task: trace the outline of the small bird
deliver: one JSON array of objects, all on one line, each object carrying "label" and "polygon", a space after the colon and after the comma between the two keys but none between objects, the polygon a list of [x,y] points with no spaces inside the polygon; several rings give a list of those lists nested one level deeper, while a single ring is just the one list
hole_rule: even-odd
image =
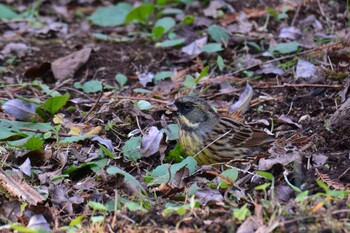
[{"label": "small bird", "polygon": [[189,156],[193,156],[199,165],[204,165],[220,163],[243,158],[250,156],[254,151],[258,151],[260,145],[274,141],[275,138],[262,131],[253,128],[239,121],[227,117],[223,117],[216,113],[212,107],[205,101],[199,98],[191,96],[187,96],[176,99],[173,103],[167,105],[175,114],[175,118],[179,128],[179,141],[185,152]]}]

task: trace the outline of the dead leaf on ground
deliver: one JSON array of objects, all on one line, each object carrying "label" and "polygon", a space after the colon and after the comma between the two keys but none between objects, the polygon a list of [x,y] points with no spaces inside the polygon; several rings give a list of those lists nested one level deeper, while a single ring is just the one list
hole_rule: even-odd
[{"label": "dead leaf on ground", "polygon": [[20,200],[32,205],[36,205],[44,201],[44,197],[39,194],[36,190],[15,173],[11,174],[6,173],[4,170],[0,169],[0,185],[2,190],[3,190],[11,196],[19,199]]},{"label": "dead leaf on ground", "polygon": [[317,67],[313,64],[310,62],[305,60],[299,59],[298,62],[296,69],[296,73],[295,77],[297,82],[302,83],[308,83],[310,84],[321,83],[323,80],[322,76],[317,72]]},{"label": "dead leaf on ground", "polygon": [[285,123],[296,127],[301,129],[302,127],[303,126],[299,124],[292,121],[292,119],[283,114],[277,119],[277,123]]},{"label": "dead leaf on ground", "polygon": [[150,127],[147,133],[148,134],[143,135],[142,139],[141,140],[141,148],[142,156],[144,157],[148,157],[154,154],[159,151],[160,143],[161,140],[163,136],[163,132],[159,130],[158,129],[157,127],[153,126],[151,127]]},{"label": "dead leaf on ground", "polygon": [[76,71],[87,62],[89,58],[92,51],[92,49],[90,48],[84,48],[84,49],[74,52],[68,55],[69,56],[62,57],[54,61],[51,66],[53,72],[56,79],[62,81],[73,77]]},{"label": "dead leaf on ground", "polygon": [[274,145],[269,149],[269,153],[271,154],[270,158],[265,159],[265,158],[260,159],[259,162],[259,166],[258,170],[268,170],[274,166],[276,164],[280,164],[284,166],[285,166],[295,161],[300,162],[301,160],[301,156],[299,152],[296,148],[288,149]]},{"label": "dead leaf on ground", "polygon": [[28,121],[39,120],[40,116],[35,112],[36,110],[37,105],[33,103],[19,99],[14,99],[7,101],[2,107],[3,110],[14,117],[18,120],[24,121]]},{"label": "dead leaf on ground", "polygon": [[212,189],[201,189],[203,190],[199,190],[195,193],[202,205],[211,206],[225,206],[224,199],[222,195],[219,191],[220,190]]},{"label": "dead leaf on ground", "polygon": [[20,58],[24,57],[26,55],[29,48],[26,44],[22,43],[8,43],[3,49],[0,53],[1,54],[5,55],[5,57],[9,56],[10,55],[14,55]]}]

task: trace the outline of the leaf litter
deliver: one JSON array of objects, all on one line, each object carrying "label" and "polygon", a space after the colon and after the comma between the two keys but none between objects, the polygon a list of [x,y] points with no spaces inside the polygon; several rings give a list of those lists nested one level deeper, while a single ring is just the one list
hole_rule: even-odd
[{"label": "leaf litter", "polygon": [[[125,5],[112,8],[122,12],[112,26],[101,26],[101,9],[108,15],[110,8],[96,9],[90,1],[64,3],[61,7],[45,3],[64,20],[40,8],[36,27],[24,20],[3,21],[4,37],[0,39],[1,54],[0,74],[1,78],[0,147],[5,179],[11,171],[22,175],[15,181],[4,181],[2,187],[11,193],[1,197],[2,209],[11,221],[32,228],[77,230],[83,228],[95,232],[107,230],[128,232],[144,230],[151,232],[172,229],[187,231],[195,229],[206,232],[293,231],[293,223],[302,223],[311,218],[318,224],[308,223],[305,227],[310,231],[336,229],[326,223],[325,212],[332,213],[332,220],[344,227],[348,225],[346,214],[349,178],[348,174],[349,126],[347,119],[348,45],[346,33],[346,14],[338,9],[346,9],[341,1],[330,5],[326,0],[308,4],[289,1],[284,4],[271,0],[227,3],[215,0],[207,4],[195,3],[175,9],[163,6],[168,18],[174,13],[175,25],[160,16],[127,14],[135,7]],[[179,131],[164,106],[176,98],[190,94],[201,95],[221,113],[227,114],[229,107],[234,113],[238,109],[244,113],[242,121],[254,122],[277,136],[278,140],[256,157],[256,161],[243,161],[238,164],[221,165],[223,169],[209,166],[198,167],[190,156],[181,162],[181,148],[175,144]],[[13,11],[25,11],[30,6],[15,3]],[[28,204],[26,216],[17,210],[22,202]],[[18,100],[38,103],[40,107],[22,105]],[[34,194],[30,196],[20,190],[24,185]],[[38,114],[46,123],[40,123],[31,114]],[[252,89],[243,93],[247,80]],[[331,24],[340,32],[338,41]],[[97,219],[102,219],[102,229],[96,225]],[[88,22],[78,15],[91,16]],[[13,12],[10,17],[25,17]],[[26,154],[19,160],[13,159],[20,154]],[[229,175],[224,172],[231,169],[236,171]],[[19,31],[20,41],[13,36]],[[125,26],[123,17],[131,21]],[[79,13],[73,14],[72,9],[80,9]],[[135,39],[135,32],[144,39]],[[83,56],[76,56],[78,51],[83,51]],[[10,114],[23,122],[14,121]],[[195,20],[192,26],[190,16],[194,16]],[[13,213],[6,208],[13,205]],[[88,43],[93,49],[84,49]],[[64,114],[59,121],[57,113]],[[156,8],[144,5],[148,10]],[[161,48],[156,44],[170,47]],[[12,85],[5,80],[12,80]]]}]

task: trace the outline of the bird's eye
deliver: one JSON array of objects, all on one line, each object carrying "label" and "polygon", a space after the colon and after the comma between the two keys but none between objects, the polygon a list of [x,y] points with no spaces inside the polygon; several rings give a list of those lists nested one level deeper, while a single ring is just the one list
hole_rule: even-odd
[{"label": "bird's eye", "polygon": [[192,104],[190,103],[185,103],[183,107],[184,107],[184,110],[188,110],[187,111],[191,109],[192,108]]}]

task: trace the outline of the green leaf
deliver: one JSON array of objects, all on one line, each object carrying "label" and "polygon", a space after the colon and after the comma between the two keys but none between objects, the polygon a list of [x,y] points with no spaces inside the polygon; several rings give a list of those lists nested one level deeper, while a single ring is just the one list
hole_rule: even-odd
[{"label": "green leaf", "polygon": [[75,136],[65,137],[65,138],[60,140],[59,143],[62,144],[67,144],[75,142],[84,141],[85,139],[93,137],[94,136],[90,135],[88,136]]},{"label": "green leaf", "polygon": [[230,35],[229,34],[226,30],[226,29],[220,26],[214,25],[213,25],[208,28],[208,32],[211,37],[215,42],[220,43],[227,43],[229,39]]},{"label": "green leaf", "polygon": [[299,45],[299,43],[295,41],[294,42],[280,43],[276,45],[276,46],[269,49],[268,51],[272,54],[276,52],[280,53],[281,54],[287,54],[292,53],[298,51]]},{"label": "green leaf", "polygon": [[10,225],[11,229],[15,230],[21,233],[38,233],[38,230],[30,229],[30,228],[14,223],[16,224],[12,224]]},{"label": "green leaf", "polygon": [[117,3],[119,4],[105,7],[96,8],[98,9],[88,18],[94,24],[100,26],[118,26],[124,24],[125,19],[129,12],[131,11],[132,7],[129,3]]},{"label": "green leaf", "polygon": [[137,187],[144,193],[146,193],[145,189],[142,186],[132,175],[124,171],[117,167],[113,166],[111,166],[105,171],[109,174],[112,175],[119,174],[125,177],[124,178],[124,179]]},{"label": "green leaf", "polygon": [[143,93],[148,94],[152,93],[152,91],[142,88],[136,88],[132,90],[133,92],[138,93]]},{"label": "green leaf", "polygon": [[219,68],[220,71],[222,72],[224,70],[225,66],[223,58],[219,55],[217,58],[217,64]]},{"label": "green leaf", "polygon": [[31,83],[34,85],[36,85],[40,87],[43,91],[45,93],[51,96],[61,96],[61,94],[57,91],[51,90],[49,86],[37,80],[36,80]]},{"label": "green leaf", "polygon": [[73,174],[73,173],[78,171],[83,168],[88,166],[92,171],[97,172],[107,165],[108,163],[108,159],[104,158],[104,159],[97,160],[89,162],[87,162],[83,163],[78,166],[71,166],[65,169],[62,173],[63,174],[69,174],[69,175]]},{"label": "green leaf", "polygon": [[84,92],[85,93],[89,94],[90,93],[94,93],[102,91],[103,87],[102,85],[102,81],[92,80],[90,81],[86,81],[88,82],[83,83],[81,87]]},{"label": "green leaf", "polygon": [[107,210],[106,206],[101,203],[92,201],[89,201],[88,204],[88,206],[92,208],[93,210],[98,211],[105,211]]},{"label": "green leaf", "polygon": [[[236,168],[230,168],[232,169],[225,170],[225,171],[221,173],[221,176],[225,178],[226,180],[224,180],[219,177],[218,178],[218,183],[220,188],[225,188],[225,189],[229,187],[233,183],[237,180],[238,174],[238,169]],[[225,181],[228,180],[231,182],[229,183],[228,183]]]},{"label": "green leaf", "polygon": [[324,189],[324,190],[327,195],[330,191],[330,188],[322,181],[317,179],[316,181],[317,185],[323,189]]},{"label": "green leaf", "polygon": [[112,159],[115,159],[116,158],[115,154],[114,154],[103,145],[101,144],[99,144],[100,147],[103,153]]},{"label": "green leaf", "polygon": [[82,220],[87,216],[83,215],[81,215],[77,217],[72,220],[69,225],[70,227],[77,226],[81,226],[82,224]]},{"label": "green leaf", "polygon": [[154,78],[153,80],[155,83],[159,81],[163,80],[167,78],[169,78],[173,76],[173,72],[171,71],[164,71],[157,73]]},{"label": "green leaf", "polygon": [[64,94],[66,95],[60,96],[55,96],[48,99],[41,105],[37,107],[42,107],[52,115],[56,114],[63,106],[65,106],[70,97],[70,94],[68,93]]},{"label": "green leaf", "polygon": [[[154,185],[158,185],[162,183],[166,183],[169,182],[169,164],[164,164],[157,167],[153,170],[152,170],[150,174],[153,179],[148,185],[150,186]],[[195,172],[195,168],[197,164],[196,160],[192,157],[187,157],[186,159],[179,163],[171,165],[170,168],[171,177],[170,182],[173,182],[175,175],[175,173],[181,169],[181,168],[186,167],[189,169],[189,173],[192,174]]]},{"label": "green leaf", "polygon": [[256,171],[256,175],[257,174],[271,181],[275,179],[274,178],[273,175],[269,172],[263,171]]},{"label": "green leaf", "polygon": [[133,137],[126,141],[124,146],[122,147],[123,153],[123,155],[129,159],[131,161],[135,162],[141,158],[142,156],[142,154],[140,150],[141,146],[141,137],[139,136],[137,137]]},{"label": "green leaf", "polygon": [[223,50],[221,43],[208,43],[202,47],[202,51],[205,52],[210,53],[208,54],[218,52]]},{"label": "green leaf", "polygon": [[176,22],[175,21],[173,18],[169,17],[165,17],[160,19],[156,22],[155,27],[160,27],[164,28],[164,32],[162,33],[166,33],[174,27]]},{"label": "green leaf", "polygon": [[8,6],[4,4],[0,4],[0,19],[10,19],[21,18],[19,14],[18,14],[14,11]]},{"label": "green leaf", "polygon": [[128,79],[125,75],[121,74],[117,74],[115,77],[115,79],[118,83],[120,87],[122,87],[127,83]]},{"label": "green leaf", "polygon": [[195,194],[196,192],[201,189],[197,184],[198,183],[193,183],[190,187],[189,189],[188,187],[188,196],[196,195]]},{"label": "green leaf", "polygon": [[132,21],[135,20],[139,22],[146,23],[149,16],[153,13],[154,9],[154,5],[152,4],[143,4],[131,10],[127,15],[125,19],[125,24],[127,24]]},{"label": "green leaf", "polygon": [[185,157],[185,153],[180,143],[178,141],[174,149],[170,150],[168,154],[165,158],[165,162],[170,162],[172,161],[177,163],[183,161]]},{"label": "green leaf", "polygon": [[160,37],[172,29],[175,25],[175,21],[173,18],[169,17],[166,17],[159,19],[156,23],[153,29],[152,30],[152,34],[156,40],[160,39]]},{"label": "green leaf", "polygon": [[160,26],[156,27],[155,26],[152,30],[152,34],[154,39],[157,40],[161,39],[160,38],[164,33],[164,28]]},{"label": "green leaf", "polygon": [[184,83],[183,83],[185,87],[192,89],[196,84],[195,79],[190,75],[186,75]]},{"label": "green leaf", "polygon": [[152,108],[152,104],[149,102],[145,100],[141,100],[137,102],[136,103],[136,107],[141,110],[148,110]]},{"label": "green leaf", "polygon": [[200,80],[206,76],[208,74],[209,70],[209,66],[208,66],[204,67],[204,68],[201,72],[199,76],[195,79],[195,83],[198,84]]},{"label": "green leaf", "polygon": [[272,183],[265,183],[263,184],[262,184],[258,186],[255,187],[255,190],[265,190],[272,185],[270,184]]},{"label": "green leaf", "polygon": [[44,144],[43,140],[39,137],[32,137],[24,144],[25,148],[31,151],[38,150],[42,150],[43,148],[43,144]]},{"label": "green leaf", "polygon": [[251,213],[249,209],[247,208],[247,204],[244,204],[241,208],[237,209],[236,207],[233,211],[233,213],[235,217],[236,218],[241,221],[244,221],[247,217],[251,215]]},{"label": "green leaf", "polygon": [[304,191],[300,193],[295,197],[295,201],[299,203],[299,202],[303,202],[308,196],[309,191],[307,190],[308,191]]},{"label": "green leaf", "polygon": [[165,48],[168,47],[172,47],[184,44],[185,40],[184,38],[179,38],[181,39],[176,39],[166,40],[162,42],[156,43],[156,47],[161,47]]},{"label": "green leaf", "polygon": [[268,13],[273,16],[277,21],[278,19],[278,17],[279,13],[274,9],[270,7],[267,8],[267,13]]},{"label": "green leaf", "polygon": [[194,16],[190,15],[187,16],[180,22],[187,25],[193,24],[194,20],[195,20]]},{"label": "green leaf", "polygon": [[90,221],[93,223],[101,223],[105,221],[105,216],[101,215],[94,215],[96,216],[91,216]]},{"label": "green leaf", "polygon": [[179,128],[177,124],[169,124],[167,128],[160,130],[163,131],[167,136],[166,142],[167,141],[177,140],[179,137]]}]

